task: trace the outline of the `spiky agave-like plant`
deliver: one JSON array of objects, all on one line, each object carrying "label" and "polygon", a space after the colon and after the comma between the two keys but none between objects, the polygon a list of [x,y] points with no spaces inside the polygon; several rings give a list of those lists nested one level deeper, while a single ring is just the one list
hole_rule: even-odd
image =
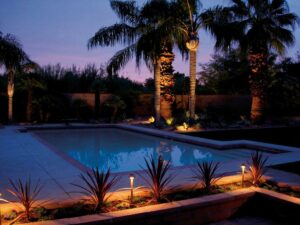
[{"label": "spiky agave-like plant", "polygon": [[97,167],[94,169],[92,169],[92,172],[88,171],[84,174],[80,174],[80,178],[84,183],[84,185],[77,184],[73,183],[71,184],[82,190],[83,191],[77,192],[87,196],[88,196],[90,201],[95,205],[95,211],[98,212],[102,211],[104,205],[110,196],[109,197],[108,193],[115,184],[116,184],[118,180],[118,176],[115,176],[110,179],[111,175],[110,169],[106,169],[108,170],[104,172],[100,171]]},{"label": "spiky agave-like plant", "polygon": [[16,220],[18,220],[24,217],[25,217],[27,221],[30,221],[31,217],[32,217],[31,210],[35,207],[37,202],[37,198],[41,191],[43,187],[40,182],[40,180],[38,180],[36,184],[32,184],[30,176],[29,178],[23,181],[20,179],[14,181],[10,179],[9,178],[9,182],[12,188],[11,189],[7,189],[7,191],[17,198],[18,202],[23,206],[25,211],[16,218]]},{"label": "spiky agave-like plant", "polygon": [[194,175],[192,178],[201,184],[203,188],[206,193],[210,193],[212,188],[216,183],[222,176],[221,174],[217,179],[217,170],[219,169],[220,163],[218,162],[216,163],[212,161],[210,162],[205,161],[201,162],[197,161],[197,166],[192,170]]},{"label": "spiky agave-like plant", "polygon": [[169,174],[168,173],[169,170],[171,165],[169,161],[164,161],[162,156],[160,155],[157,160],[157,161],[151,156],[148,158],[144,158],[146,166],[146,168],[142,167],[146,175],[145,177],[143,174],[139,173],[139,175],[150,187],[151,191],[153,195],[153,199],[157,202],[161,201],[166,193],[167,187],[170,183],[174,177],[173,175]]},{"label": "spiky agave-like plant", "polygon": [[248,161],[249,169],[249,173],[251,177],[252,183],[252,184],[256,186],[260,184],[262,176],[267,172],[266,164],[268,160],[268,157],[264,157],[263,153],[256,151],[256,153],[251,154],[251,160],[250,164]]}]

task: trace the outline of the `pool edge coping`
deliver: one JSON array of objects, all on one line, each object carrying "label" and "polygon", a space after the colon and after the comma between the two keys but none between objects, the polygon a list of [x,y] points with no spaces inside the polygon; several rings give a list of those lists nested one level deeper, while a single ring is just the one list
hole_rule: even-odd
[{"label": "pool edge coping", "polygon": [[255,141],[247,140],[243,140],[225,141],[215,140],[204,138],[189,136],[180,133],[176,133],[168,131],[142,127],[134,125],[124,124],[99,124],[95,125],[66,125],[44,126],[26,126],[17,130],[23,132],[41,130],[51,130],[60,129],[58,130],[67,129],[86,129],[109,128],[119,128],[131,131],[141,132],[141,133],[160,137],[197,145],[213,148],[218,150],[222,150],[238,148],[245,148],[263,151],[274,152],[274,150],[280,153],[299,152],[300,148],[281,145],[274,144]]}]

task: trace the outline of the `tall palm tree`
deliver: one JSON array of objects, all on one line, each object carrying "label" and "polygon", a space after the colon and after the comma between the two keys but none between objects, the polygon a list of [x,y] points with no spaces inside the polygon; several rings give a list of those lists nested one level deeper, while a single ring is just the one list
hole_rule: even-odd
[{"label": "tall palm tree", "polygon": [[7,83],[8,107],[8,120],[11,122],[13,119],[13,106],[14,84],[14,80],[16,72],[19,70],[21,65],[25,62],[29,61],[29,59],[26,53],[22,50],[22,46],[21,45],[14,36],[10,35],[11,34],[3,35],[0,31],[0,66],[4,65],[5,69],[6,68],[8,80]]},{"label": "tall palm tree", "polygon": [[232,0],[232,5],[228,8],[230,13],[229,16],[233,31],[230,34],[234,34],[231,38],[238,43],[241,50],[247,54],[250,67],[250,75],[249,79],[252,98],[251,113],[251,118],[253,123],[261,122],[263,118],[263,112],[265,104],[265,93],[267,85],[268,67],[268,60],[270,53],[274,52],[280,54],[284,54],[287,47],[291,46],[294,42],[294,37],[292,32],[299,21],[299,19],[296,14],[290,12],[286,0]]},{"label": "tall palm tree", "polygon": [[160,112],[161,80],[160,72],[161,64],[160,56],[163,48],[166,42],[170,43],[172,40],[165,18],[166,18],[165,13],[170,11],[168,9],[169,5],[167,0],[163,0],[159,1],[155,0],[150,1],[141,7],[138,7],[134,1],[129,1],[111,0],[111,6],[113,10],[119,18],[120,22],[108,27],[101,28],[88,42],[88,47],[93,48],[99,46],[113,46],[118,43],[125,45],[126,47],[115,54],[110,60],[107,68],[109,74],[113,74],[128,63],[128,61],[135,56],[137,66],[139,67],[143,59],[150,70],[154,71],[155,87],[155,101],[154,105],[156,117],[156,123],[160,122]]},{"label": "tall palm tree", "polygon": [[[174,0],[173,5],[175,20],[174,32],[178,44],[183,43],[188,50],[189,60],[190,65],[189,68],[190,84],[189,103],[189,107],[190,117],[195,118],[196,97],[196,77],[197,53],[200,43],[199,36],[199,32],[202,28],[207,31],[216,37],[217,41],[219,39],[224,40],[224,33],[220,32],[221,22],[220,24],[221,19],[219,19],[224,13],[222,8],[218,6],[206,10],[202,10],[202,5],[200,0]],[[186,53],[182,45],[180,49],[183,55]],[[218,43],[216,41],[216,46]]]}]

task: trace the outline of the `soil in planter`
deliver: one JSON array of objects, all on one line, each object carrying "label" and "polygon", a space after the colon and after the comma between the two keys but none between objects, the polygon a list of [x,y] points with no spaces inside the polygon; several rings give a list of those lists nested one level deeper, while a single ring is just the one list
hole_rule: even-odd
[{"label": "soil in planter", "polygon": [[[210,192],[208,192],[203,189],[198,188],[192,189],[188,189],[179,191],[175,191],[168,194],[167,193],[166,199],[168,199],[168,201],[174,201],[183,200],[200,197],[203,196],[217,194],[232,191],[237,190],[242,188],[241,185],[241,183],[230,183],[232,184],[228,184],[219,186],[214,186],[212,187]],[[244,187],[248,187],[252,185],[251,184],[250,182],[245,182]]]},{"label": "soil in planter", "polygon": [[275,183],[271,182],[268,182],[261,184],[260,187],[268,190],[274,191],[280,193],[286,194],[291,196],[294,197],[300,198],[300,192],[294,190],[289,187],[280,187]]}]

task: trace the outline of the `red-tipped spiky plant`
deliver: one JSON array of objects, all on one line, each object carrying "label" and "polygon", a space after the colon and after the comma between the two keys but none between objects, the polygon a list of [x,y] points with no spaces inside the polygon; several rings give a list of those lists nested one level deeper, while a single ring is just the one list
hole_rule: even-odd
[{"label": "red-tipped spiky plant", "polygon": [[139,174],[142,178],[150,187],[151,191],[153,195],[153,199],[157,202],[161,201],[163,198],[169,184],[172,180],[175,177],[167,172],[169,171],[171,165],[169,161],[164,161],[161,155],[158,158],[156,162],[152,155],[150,158],[145,158],[146,168],[142,167],[146,175],[146,176]]},{"label": "red-tipped spiky plant", "polygon": [[266,165],[268,158],[263,155],[263,153],[256,151],[256,153],[253,153],[251,156],[251,160],[250,164],[248,161],[249,169],[249,173],[251,177],[252,183],[252,184],[256,186],[260,184],[262,176],[266,173],[267,170]]},{"label": "red-tipped spiky plant", "polygon": [[108,193],[115,184],[116,184],[118,180],[118,179],[117,175],[111,178],[111,173],[109,168],[106,172],[100,172],[98,168],[94,168],[91,172],[87,171],[85,174],[81,174],[80,177],[84,184],[85,185],[75,184],[71,184],[82,190],[83,191],[77,192],[89,197],[90,201],[95,205],[95,211],[98,212],[102,211],[104,205],[110,196],[109,197]]},{"label": "red-tipped spiky plant", "polygon": [[37,198],[41,191],[43,187],[40,183],[40,179],[36,184],[32,184],[30,176],[28,179],[23,181],[19,179],[14,182],[13,180],[9,179],[9,182],[12,188],[11,189],[7,189],[7,191],[17,198],[20,204],[21,203],[24,208],[24,213],[20,214],[17,219],[17,220],[23,218],[21,217],[25,217],[27,221],[30,221],[32,214],[31,215],[31,210],[36,206]]},{"label": "red-tipped spiky plant", "polygon": [[217,174],[216,174],[219,167],[220,163],[208,162],[205,161],[201,162],[198,161],[195,169],[193,169],[194,176],[192,178],[201,184],[206,193],[210,193],[212,188],[215,184],[222,176],[221,174],[217,179]]}]

